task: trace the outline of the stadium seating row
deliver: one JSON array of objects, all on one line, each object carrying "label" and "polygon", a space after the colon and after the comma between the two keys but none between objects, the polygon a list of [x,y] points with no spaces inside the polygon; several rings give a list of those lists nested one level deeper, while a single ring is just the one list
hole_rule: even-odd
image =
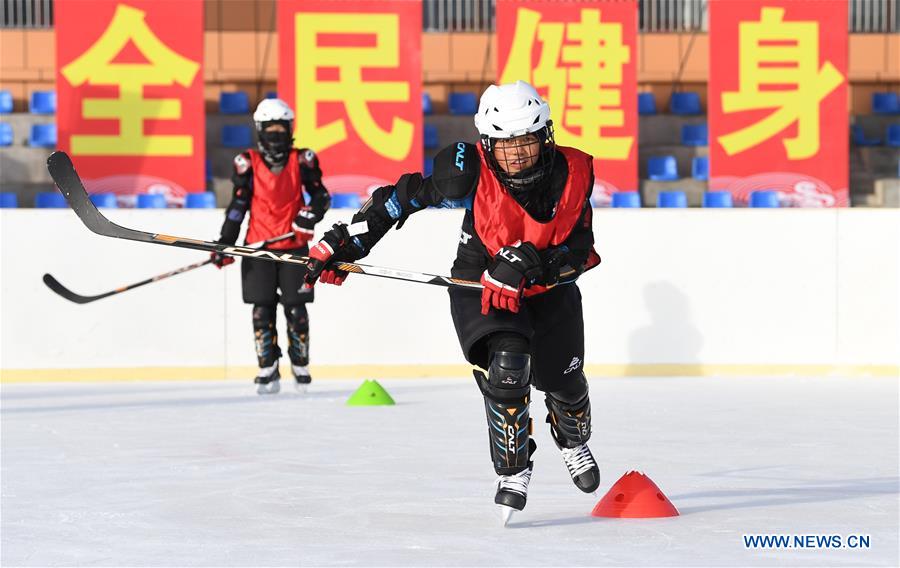
[{"label": "stadium seating row", "polygon": [[853,144],[857,146],[880,146],[883,142],[885,146],[896,147],[900,147],[900,123],[887,125],[886,134],[884,140],[879,137],[869,138],[864,131],[861,125],[855,124],[851,126],[851,132]]},{"label": "stadium seating row", "polygon": [[[660,191],[657,196],[656,207],[661,208],[687,208],[687,196],[685,192],[676,190]],[[771,190],[752,191],[749,201],[749,206],[755,208],[776,208],[780,207],[778,192]],[[733,208],[733,201],[732,194],[727,191],[708,191],[704,193],[703,202],[703,208]],[[639,192],[617,192],[612,194],[612,208],[638,208],[642,207]]]}]

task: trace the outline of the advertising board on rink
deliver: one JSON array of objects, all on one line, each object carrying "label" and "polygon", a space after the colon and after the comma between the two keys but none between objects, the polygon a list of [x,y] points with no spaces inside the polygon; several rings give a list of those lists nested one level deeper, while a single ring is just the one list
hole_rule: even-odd
[{"label": "advertising board on rink", "polygon": [[594,200],[601,203],[608,202],[614,191],[633,191],[638,188],[637,135],[637,3],[633,1],[566,2],[497,0],[497,26],[499,82],[506,83],[523,80],[535,86],[549,104],[556,141],[559,145],[575,147],[594,156]]},{"label": "advertising board on rink", "polygon": [[325,0],[282,0],[278,5],[279,61],[278,95],[296,110],[295,146],[311,148],[318,153],[324,174],[324,182],[331,192],[359,192],[364,198],[370,190],[396,181],[402,173],[420,171],[423,167],[421,68],[422,6],[419,0],[388,0],[377,2],[354,0],[336,2]]},{"label": "advertising board on rink", "polygon": [[58,96],[58,147],[70,154],[89,191],[115,193],[127,204],[137,193],[163,193],[169,202],[181,202],[187,192],[204,191],[205,121],[202,63],[203,59],[203,3],[172,0],[82,0],[56,3],[57,88]]},{"label": "advertising board on rink", "polygon": [[738,2],[710,2],[710,65],[708,89],[710,156],[710,189],[731,191],[736,203],[746,203],[751,192],[757,190],[778,190],[782,206],[811,207],[848,206],[848,67],[847,2],[842,0],[745,0]]}]

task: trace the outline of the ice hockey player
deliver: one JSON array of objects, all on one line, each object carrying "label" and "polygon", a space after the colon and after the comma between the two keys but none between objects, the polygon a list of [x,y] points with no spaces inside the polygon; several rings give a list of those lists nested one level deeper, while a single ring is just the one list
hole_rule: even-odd
[{"label": "ice hockey player", "polygon": [[[246,242],[256,242],[294,231],[294,238],[272,244],[267,248],[283,250],[302,255],[308,254],[308,241],[313,237],[315,224],[321,220],[330,206],[330,197],[322,182],[322,174],[316,154],[311,149],[293,149],[293,110],[281,99],[264,99],[253,114],[258,140],[258,150],[249,149],[234,158],[233,198],[226,210],[226,216],[218,241],[229,244],[236,243],[244,216],[249,210],[250,216]],[[280,299],[287,322],[288,352],[297,389],[303,391],[311,381],[309,369],[309,319],[306,304],[314,300],[314,290],[303,285],[306,267],[244,258],[241,265],[243,301],[253,305],[252,318],[259,372],[255,379],[258,394],[273,394],[279,392],[279,359],[282,354],[277,342],[276,307]],[[212,253],[218,267],[234,262],[234,258]]]},{"label": "ice hockey player", "polygon": [[348,225],[336,224],[311,250],[308,280],[340,285],[348,274],[329,267],[332,261],[353,261],[365,256],[393,225],[401,226],[411,214],[429,207],[462,207],[466,209],[452,276],[482,282],[483,291],[451,289],[450,310],[466,360],[488,371],[475,371],[476,382],[484,396],[491,455],[498,478],[495,501],[501,508],[505,525],[514,510],[524,509],[536,445],[532,439],[529,406],[532,385],[544,392],[551,432],[576,487],[589,494],[599,486],[599,469],[587,445],[591,432],[591,414],[587,382],[583,372],[584,342],[581,294],[574,281],[586,269],[600,261],[593,249],[592,211],[589,199],[593,184],[592,157],[578,150],[555,145],[549,107],[532,86],[520,80],[513,84],[492,85],[483,93],[475,120],[481,143],[474,145],[458,141],[435,156],[434,175],[405,174],[393,185],[379,188]]}]

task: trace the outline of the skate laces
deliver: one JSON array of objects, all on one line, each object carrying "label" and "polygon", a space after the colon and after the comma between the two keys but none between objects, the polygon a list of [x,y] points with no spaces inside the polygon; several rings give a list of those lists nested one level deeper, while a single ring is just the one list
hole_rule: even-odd
[{"label": "skate laces", "polygon": [[523,496],[527,496],[528,485],[533,471],[529,468],[517,474],[511,475],[502,475],[498,477],[497,482],[499,489],[518,493]]},{"label": "skate laces", "polygon": [[573,478],[597,466],[586,443],[574,448],[561,448],[561,452],[565,463],[570,473]]}]

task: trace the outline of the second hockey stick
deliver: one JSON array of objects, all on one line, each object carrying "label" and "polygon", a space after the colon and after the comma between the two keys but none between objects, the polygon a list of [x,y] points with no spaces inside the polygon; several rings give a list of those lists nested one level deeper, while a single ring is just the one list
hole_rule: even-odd
[{"label": "second hockey stick", "polygon": [[[201,267],[213,263],[211,258],[204,261],[191,264],[132,284],[126,285],[104,293],[92,296],[86,296],[75,293],[60,283],[55,277],[48,273],[43,274],[43,282],[53,291],[62,297],[77,304],[85,304],[128,291],[145,285],[172,277]],[[245,245],[249,248],[258,249],[277,242],[293,237],[295,233],[291,232],[257,243]]]}]

